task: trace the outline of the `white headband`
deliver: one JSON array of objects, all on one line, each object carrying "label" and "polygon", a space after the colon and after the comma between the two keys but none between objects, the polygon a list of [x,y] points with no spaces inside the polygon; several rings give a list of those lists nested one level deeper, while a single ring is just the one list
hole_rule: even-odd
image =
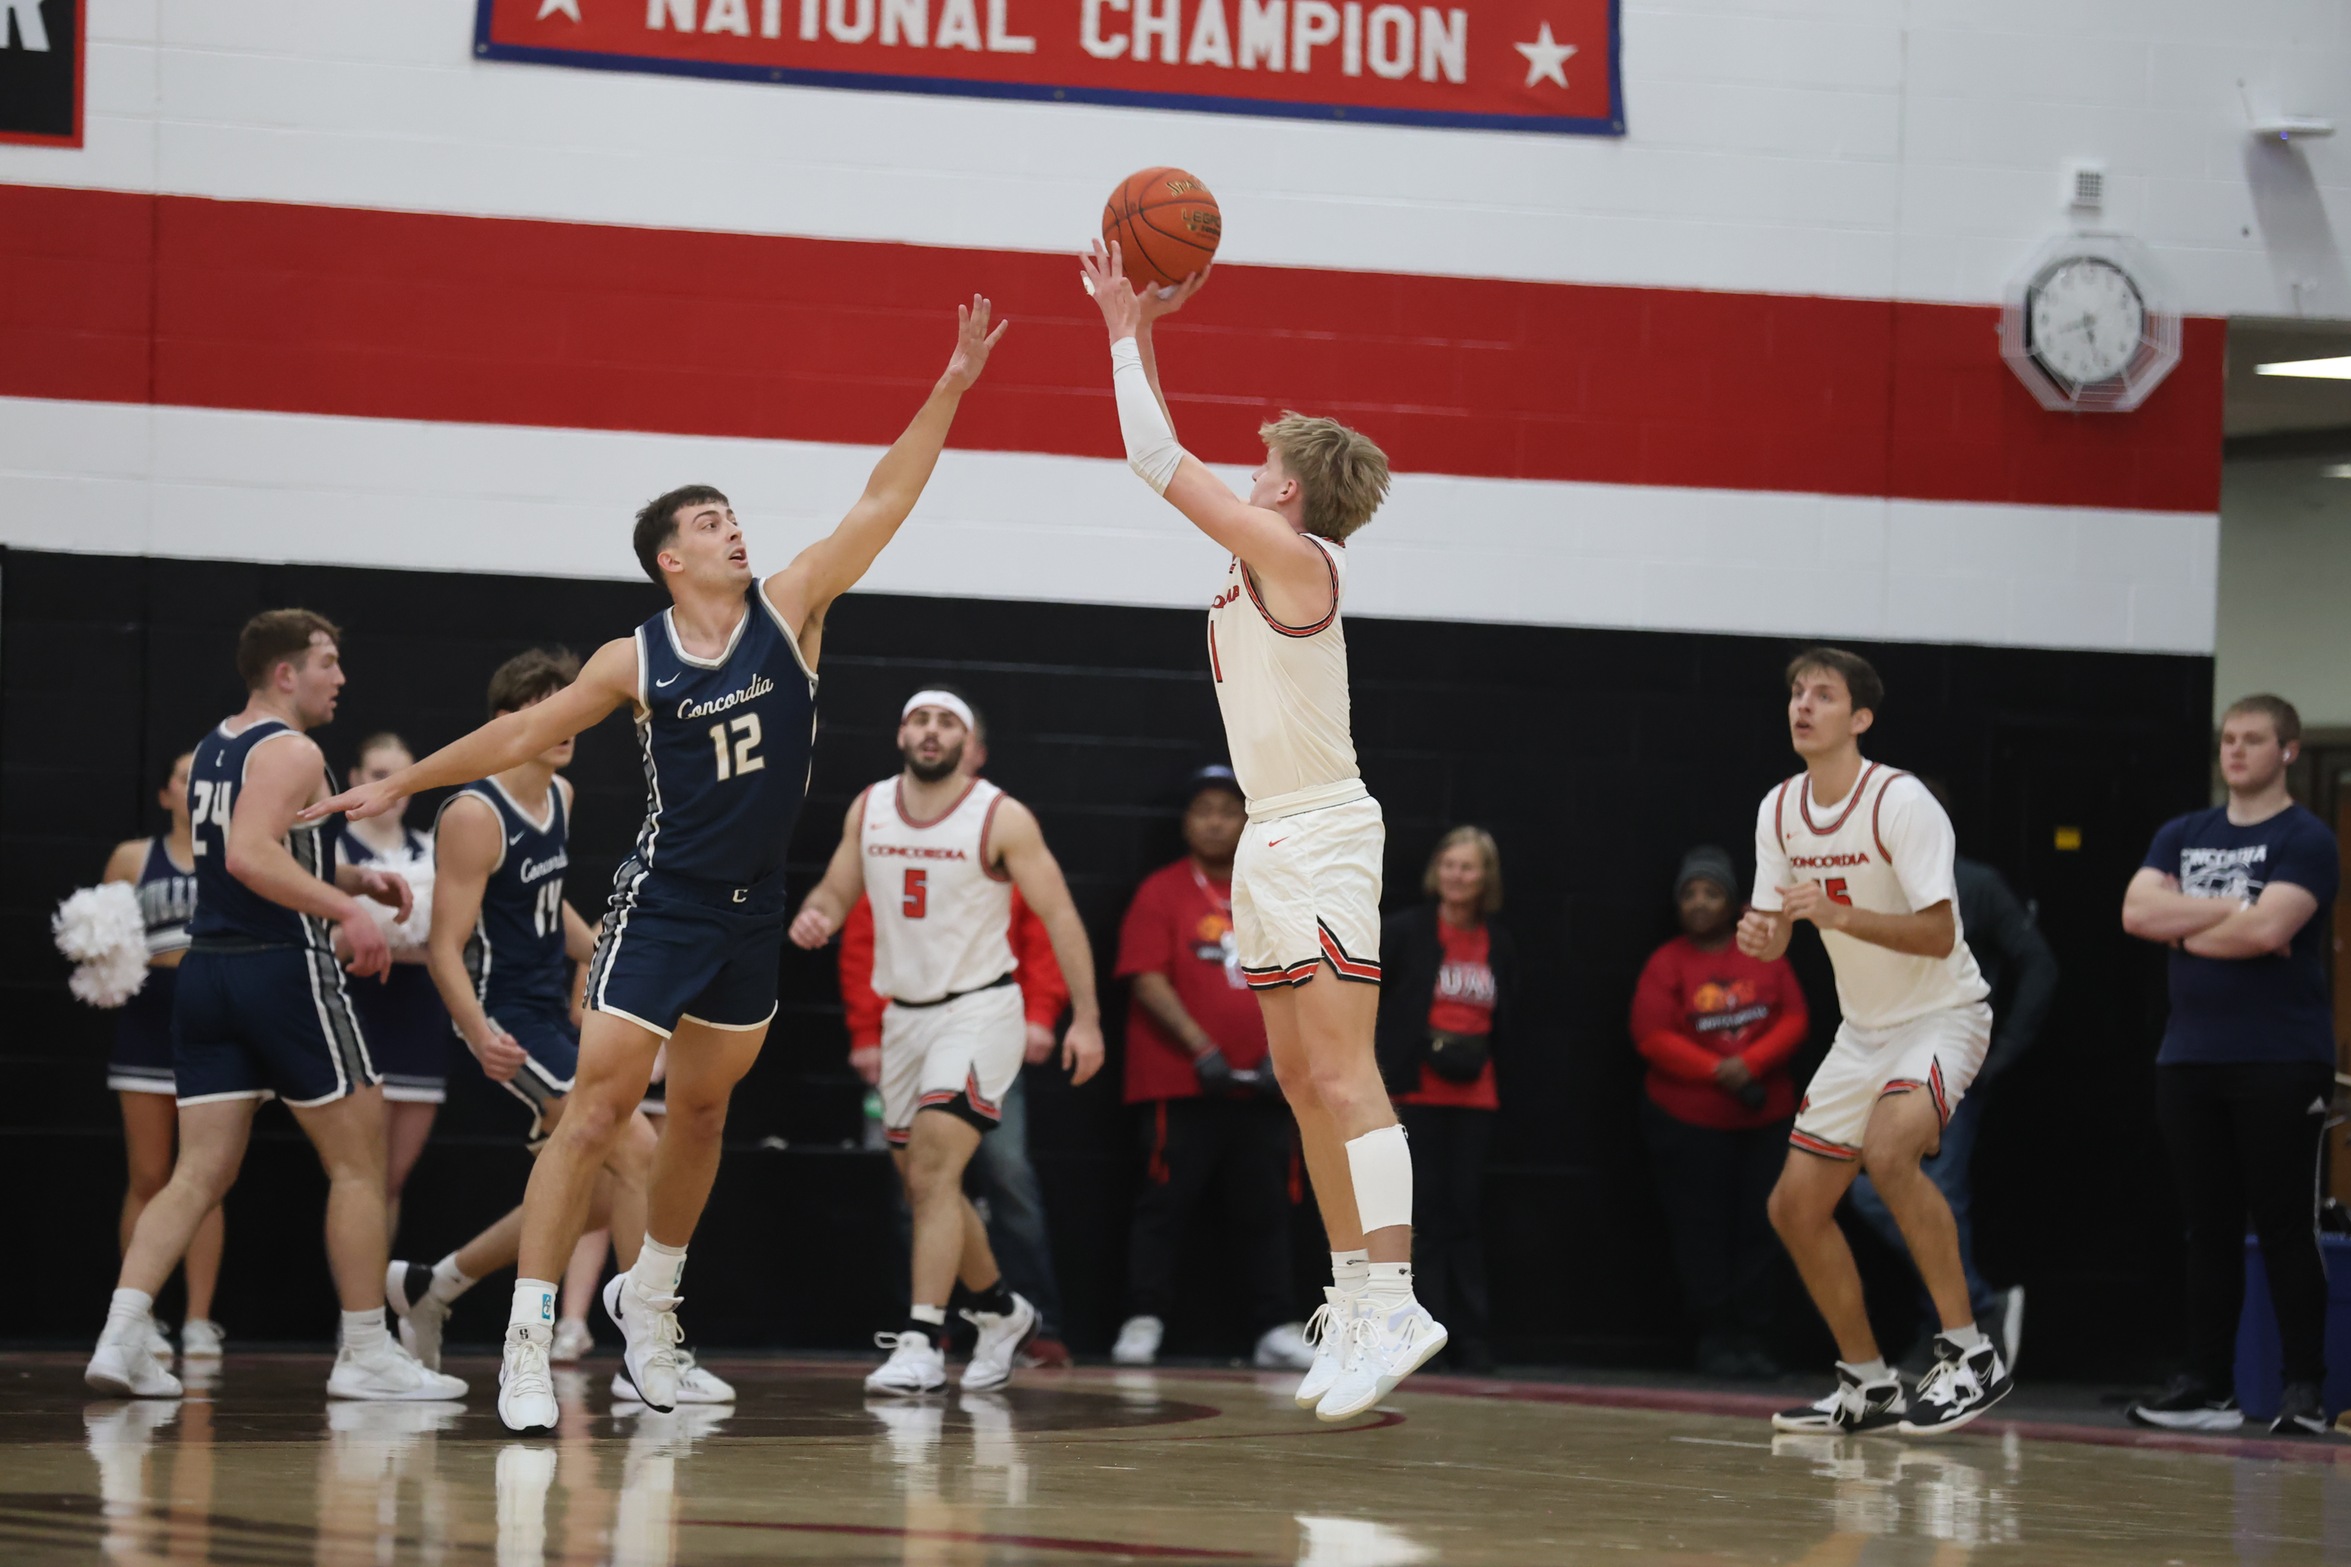
[{"label": "white headband", "polygon": [[970,706],[960,697],[944,690],[928,689],[917,692],[907,700],[901,714],[902,722],[917,709],[927,706],[940,708],[959,717],[967,729],[976,730],[976,722]]}]

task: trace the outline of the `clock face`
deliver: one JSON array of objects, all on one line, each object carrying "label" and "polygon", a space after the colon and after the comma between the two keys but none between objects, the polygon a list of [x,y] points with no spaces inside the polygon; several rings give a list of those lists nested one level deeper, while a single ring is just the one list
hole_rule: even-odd
[{"label": "clock face", "polygon": [[2027,290],[2028,345],[2032,357],[2053,377],[2078,387],[2109,380],[2125,372],[2140,349],[2146,326],[2145,304],[2136,285],[2123,269],[2102,258],[2082,256],[2064,260],[2038,278]]}]

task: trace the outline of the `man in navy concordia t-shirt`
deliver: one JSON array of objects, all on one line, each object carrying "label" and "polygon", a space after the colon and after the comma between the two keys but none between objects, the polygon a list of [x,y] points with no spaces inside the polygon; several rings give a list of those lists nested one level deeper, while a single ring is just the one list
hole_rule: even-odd
[{"label": "man in navy concordia t-shirt", "polygon": [[2273,1430],[2321,1435],[2327,1429],[2321,1394],[2327,1286],[2314,1228],[2319,1145],[2333,1089],[2336,1053],[2326,961],[2340,862],[2336,837],[2319,818],[2290,799],[2284,773],[2298,750],[2300,722],[2292,705],[2275,696],[2253,696],[2234,704],[2223,717],[2220,752],[2228,803],[2171,820],[2159,830],[2125,897],[2123,923],[2131,934],[2170,945],[2170,1017],[2158,1058],[2158,1115],[2187,1221],[2189,1366],[2161,1396],[2131,1406],[2133,1420],[2174,1429],[2229,1430],[2242,1425],[2231,1370],[2242,1292],[2241,1228],[2250,1212],[2268,1274],[2283,1352],[2284,1396]]}]

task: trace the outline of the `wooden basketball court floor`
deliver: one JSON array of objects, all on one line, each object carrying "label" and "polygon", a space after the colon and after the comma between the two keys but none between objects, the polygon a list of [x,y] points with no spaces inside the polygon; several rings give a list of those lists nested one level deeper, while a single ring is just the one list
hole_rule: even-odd
[{"label": "wooden basketball court floor", "polygon": [[1422,1378],[1355,1423],[1323,1428],[1287,1402],[1290,1379],[1205,1371],[1025,1373],[1002,1393],[870,1400],[847,1362],[714,1361],[742,1392],[733,1409],[635,1413],[608,1398],[609,1363],[563,1377],[564,1425],[551,1438],[514,1439],[495,1420],[490,1361],[451,1361],[475,1389],[466,1404],[330,1404],[319,1356],[237,1355],[182,1404],[91,1401],[79,1381],[80,1355],[0,1356],[0,1563],[250,1564],[638,1567],[759,1561],[987,1567],[1122,1562],[1390,1567],[1408,1564],[1785,1563],[1812,1567],[2351,1562],[2351,1443],[2179,1438],[2106,1424],[1991,1419],[1941,1442],[1773,1437],[1759,1395]]}]

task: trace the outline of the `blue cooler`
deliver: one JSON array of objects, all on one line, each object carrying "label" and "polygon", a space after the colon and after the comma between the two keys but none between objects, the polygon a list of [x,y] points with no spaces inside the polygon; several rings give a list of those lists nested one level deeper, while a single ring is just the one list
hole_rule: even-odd
[{"label": "blue cooler", "polygon": [[[2235,1375],[2237,1398],[2249,1419],[2267,1422],[2277,1414],[2282,1384],[2281,1352],[2266,1274],[2257,1242],[2249,1236],[2246,1245],[2246,1280],[2237,1344]],[[2322,1394],[2329,1414],[2351,1407],[2351,1236],[2328,1234],[2321,1237],[2329,1294],[2325,1346],[2327,1377]]]}]

